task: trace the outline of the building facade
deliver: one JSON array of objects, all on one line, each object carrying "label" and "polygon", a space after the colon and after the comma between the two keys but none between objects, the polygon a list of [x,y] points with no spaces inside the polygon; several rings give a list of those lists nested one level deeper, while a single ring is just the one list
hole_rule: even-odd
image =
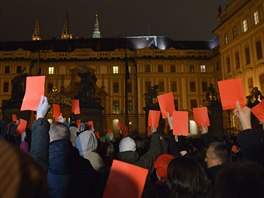
[{"label": "building facade", "polygon": [[[155,85],[159,85],[159,94],[173,92],[176,109],[189,111],[191,116],[191,109],[205,104],[207,90],[211,83],[217,90],[217,81],[223,79],[242,78],[245,94],[249,94],[251,88],[258,86],[263,93],[264,89],[263,39],[264,29],[263,23],[264,15],[264,0],[232,0],[226,8],[219,12],[218,25],[214,32],[219,38],[208,41],[174,41],[167,37],[155,36],[145,36],[121,38],[106,38],[74,39],[70,38],[58,40],[48,40],[34,39],[34,41],[12,42],[0,42],[0,116],[3,116],[2,107],[3,101],[11,99],[12,89],[12,80],[21,70],[30,75],[46,75],[46,94],[56,91],[65,93],[68,97],[73,98],[80,83],[79,72],[89,71],[94,72],[97,79],[96,84],[96,97],[100,98],[103,107],[104,123],[104,130],[111,129],[117,133],[117,122],[125,123],[125,114],[128,113],[130,129],[142,133],[146,133],[145,106],[145,94],[149,88]],[[96,32],[100,35],[98,19],[96,16]],[[39,25],[37,23],[35,33],[40,39]],[[126,66],[129,73],[129,79],[126,70]],[[70,29],[66,28],[68,33]]]}]

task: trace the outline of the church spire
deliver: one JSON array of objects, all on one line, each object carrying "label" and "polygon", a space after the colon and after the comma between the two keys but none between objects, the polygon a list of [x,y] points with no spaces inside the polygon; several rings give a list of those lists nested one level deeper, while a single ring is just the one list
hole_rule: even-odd
[{"label": "church spire", "polygon": [[33,41],[37,40],[41,40],[40,31],[40,26],[38,18],[35,23],[34,32],[32,35],[32,40],[35,40]]},{"label": "church spire", "polygon": [[66,18],[63,29],[63,32],[61,34],[61,39],[72,39],[72,34],[70,33],[69,22],[69,17],[68,12],[67,10]]},{"label": "church spire", "polygon": [[96,18],[95,21],[93,35],[92,33],[92,38],[101,38],[100,30],[99,29],[99,25],[98,14],[96,14]]}]

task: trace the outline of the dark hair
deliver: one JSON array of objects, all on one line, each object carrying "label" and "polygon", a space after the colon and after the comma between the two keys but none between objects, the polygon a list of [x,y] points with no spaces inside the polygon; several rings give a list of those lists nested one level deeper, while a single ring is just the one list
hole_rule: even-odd
[{"label": "dark hair", "polygon": [[226,164],[216,177],[215,184],[212,197],[217,198],[230,198],[237,197],[241,198],[256,197],[264,197],[264,167],[259,164],[252,162],[233,162]]},{"label": "dark hair", "polygon": [[168,170],[168,175],[169,181],[172,186],[171,192],[170,193],[170,197],[173,198],[190,198],[194,197],[197,198],[204,197],[208,197],[208,193],[211,187],[210,182],[206,175],[205,171],[197,161],[192,158],[186,157],[179,157],[174,159],[169,163]]},{"label": "dark hair", "polygon": [[222,164],[226,163],[231,161],[231,152],[230,150],[224,143],[220,142],[212,142],[209,146],[211,149],[212,147],[212,156],[215,160],[215,158],[219,158],[221,160]]}]

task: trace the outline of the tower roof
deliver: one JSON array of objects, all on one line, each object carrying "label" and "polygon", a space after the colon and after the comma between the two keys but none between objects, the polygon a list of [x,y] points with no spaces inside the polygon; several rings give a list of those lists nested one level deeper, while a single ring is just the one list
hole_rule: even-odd
[{"label": "tower roof", "polygon": [[96,17],[94,26],[94,30],[92,36],[92,38],[101,38],[101,34],[99,29],[99,25],[98,14],[96,14]]},{"label": "tower roof", "polygon": [[32,35],[32,40],[41,40],[40,29],[39,19],[37,19],[35,23],[34,32]]},{"label": "tower roof", "polygon": [[72,39],[72,34],[70,32],[69,21],[69,17],[68,12],[67,10],[66,17],[62,33],[61,34],[61,39]]}]

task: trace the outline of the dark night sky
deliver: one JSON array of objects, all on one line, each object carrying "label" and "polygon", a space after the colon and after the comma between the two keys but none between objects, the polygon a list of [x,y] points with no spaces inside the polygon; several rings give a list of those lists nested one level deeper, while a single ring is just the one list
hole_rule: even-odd
[{"label": "dark night sky", "polygon": [[69,14],[70,30],[74,37],[79,37],[90,38],[92,34],[95,18],[95,13],[99,14],[100,31],[103,37],[115,37],[147,35],[151,35],[168,36],[175,40],[209,40],[213,38],[212,32],[216,25],[216,18],[218,14],[218,6],[220,5],[225,8],[229,0],[0,0],[0,41],[7,41],[30,40],[34,29],[34,23],[38,17],[40,21],[41,35],[43,39],[59,38],[62,31],[67,9]]}]

